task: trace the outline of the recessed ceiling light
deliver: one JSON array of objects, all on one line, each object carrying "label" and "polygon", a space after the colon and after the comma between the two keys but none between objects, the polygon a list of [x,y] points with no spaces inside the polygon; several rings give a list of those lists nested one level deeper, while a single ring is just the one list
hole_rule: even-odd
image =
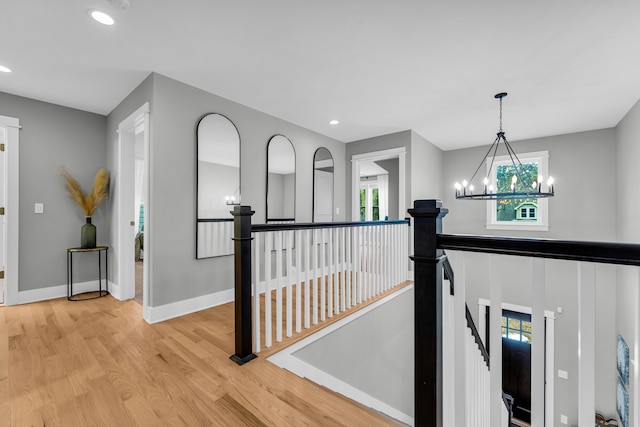
[{"label": "recessed ceiling light", "polygon": [[330,119],[329,124],[334,125],[336,125],[340,123],[339,121],[334,119],[335,120],[331,120]]},{"label": "recessed ceiling light", "polygon": [[113,18],[109,15],[103,12],[96,10],[90,10],[89,13],[92,18],[96,21],[102,24],[106,25],[111,26],[115,24],[115,19]]},{"label": "recessed ceiling light", "polygon": [[0,65],[0,72],[9,73],[13,71],[7,67]]}]

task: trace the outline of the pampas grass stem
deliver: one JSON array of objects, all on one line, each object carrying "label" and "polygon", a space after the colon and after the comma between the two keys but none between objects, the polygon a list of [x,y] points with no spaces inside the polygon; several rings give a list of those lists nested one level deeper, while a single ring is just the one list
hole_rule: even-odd
[{"label": "pampas grass stem", "polygon": [[109,183],[110,179],[109,172],[105,169],[99,169],[95,177],[93,189],[91,193],[86,193],[81,187],[75,178],[74,179],[63,166],[59,171],[59,173],[65,181],[66,188],[70,197],[80,208],[87,217],[91,217],[99,205],[107,198],[109,191]]}]

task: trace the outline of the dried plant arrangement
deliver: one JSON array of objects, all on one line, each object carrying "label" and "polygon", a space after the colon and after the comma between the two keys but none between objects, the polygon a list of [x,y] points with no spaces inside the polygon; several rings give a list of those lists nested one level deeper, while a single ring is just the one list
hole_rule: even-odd
[{"label": "dried plant arrangement", "polygon": [[107,198],[109,191],[110,177],[109,173],[106,169],[102,168],[97,171],[95,178],[92,192],[86,194],[75,178],[73,178],[65,168],[61,166],[59,173],[65,181],[66,188],[71,199],[75,201],[87,218],[91,217],[99,205]]}]

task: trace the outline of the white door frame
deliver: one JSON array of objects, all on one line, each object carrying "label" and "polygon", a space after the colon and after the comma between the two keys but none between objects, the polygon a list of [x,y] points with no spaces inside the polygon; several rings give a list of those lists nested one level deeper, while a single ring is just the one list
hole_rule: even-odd
[{"label": "white door frame", "polygon": [[399,188],[398,219],[402,220],[406,216],[405,193],[405,176],[406,178],[405,165],[406,150],[403,146],[402,147],[390,149],[354,155],[353,154],[351,159],[352,165],[352,185],[351,204],[352,221],[360,221],[359,197],[360,187],[360,163],[366,161],[374,161],[391,159],[395,158],[399,158]]},{"label": "white door frame", "polygon": [[4,182],[5,198],[4,246],[5,266],[5,286],[4,304],[8,306],[19,304],[19,132],[20,126],[18,118],[0,116],[0,127],[6,128]]},{"label": "white door frame", "polygon": [[[545,414],[544,418],[546,426],[554,426],[554,369],[555,316],[555,312],[544,310],[545,321],[545,399]],[[486,309],[492,305],[489,300],[480,298],[478,304],[479,308],[478,323],[478,331],[482,339],[485,340],[487,327],[485,317]],[[502,309],[527,314],[532,314],[532,308],[503,302]],[[532,365],[532,376],[534,374]]]},{"label": "white door frame", "polygon": [[114,249],[117,261],[117,283],[119,291],[118,299],[123,300],[135,298],[135,272],[134,239],[132,232],[132,225],[134,210],[133,202],[135,195],[135,135],[143,131],[144,174],[143,181],[142,196],[145,202],[144,216],[145,232],[145,260],[143,264],[143,318],[148,321],[148,310],[150,298],[150,265],[153,259],[149,242],[152,228],[152,216],[149,208],[151,204],[149,195],[150,179],[149,161],[150,147],[149,121],[150,111],[148,101],[119,124],[118,129],[117,171],[116,184],[116,236]]}]

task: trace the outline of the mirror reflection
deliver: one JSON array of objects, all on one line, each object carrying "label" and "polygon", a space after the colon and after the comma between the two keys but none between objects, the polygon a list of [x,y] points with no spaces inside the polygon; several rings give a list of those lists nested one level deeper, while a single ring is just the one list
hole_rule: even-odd
[{"label": "mirror reflection", "polygon": [[296,166],[295,151],[293,145],[289,139],[282,135],[275,135],[269,140],[267,150],[267,204],[266,208],[267,216],[267,222],[295,222],[295,182]]},{"label": "mirror reflection", "polygon": [[196,258],[205,258],[233,254],[233,218],[230,212],[234,206],[240,203],[240,137],[236,127],[230,120],[221,114],[212,113],[204,116],[197,125],[197,213]]},{"label": "mirror reflection", "polygon": [[314,171],[313,200],[313,222],[333,222],[334,180],[334,163],[333,158],[328,149],[322,147],[317,149],[314,155]]}]

